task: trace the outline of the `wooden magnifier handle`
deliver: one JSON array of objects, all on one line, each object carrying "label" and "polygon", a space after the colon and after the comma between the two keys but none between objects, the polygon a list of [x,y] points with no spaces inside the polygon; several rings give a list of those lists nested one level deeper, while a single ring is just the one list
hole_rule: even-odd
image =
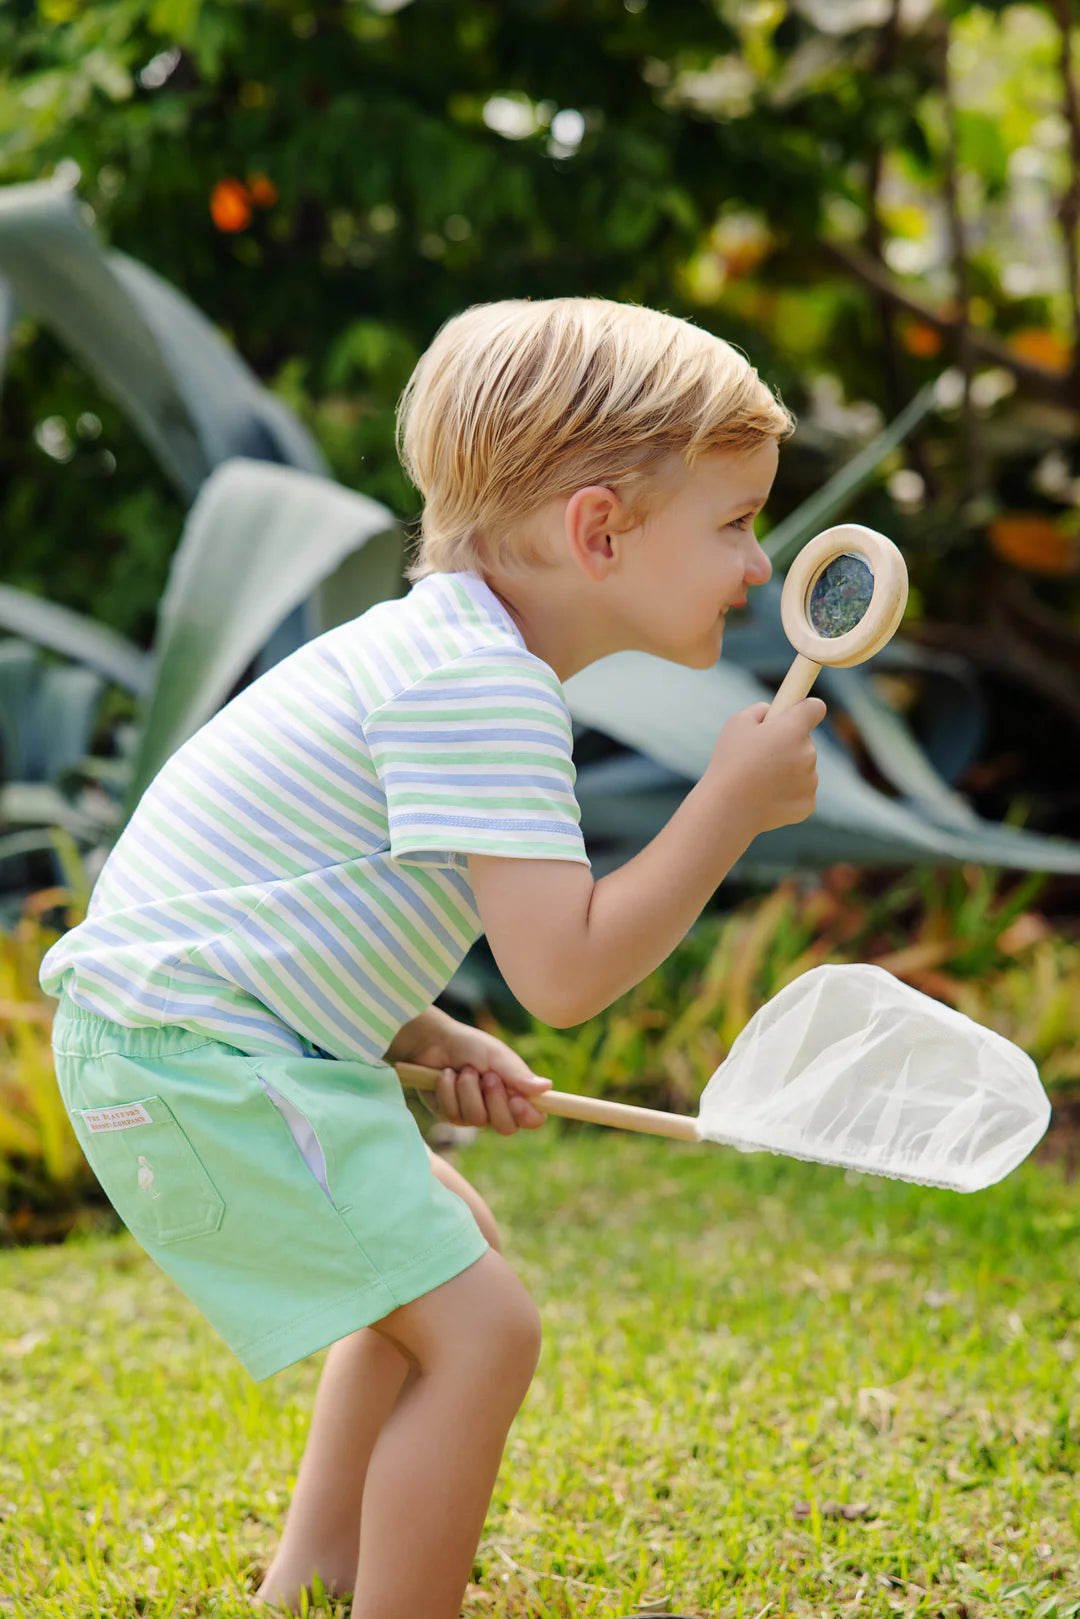
[{"label": "wooden magnifier handle", "polygon": [[[621,1129],[682,1140],[697,1141],[695,1122],[692,1117],[553,1090],[531,1099],[534,1106],[548,1114]],[[403,1086],[432,1093],[436,1089],[440,1070],[406,1062],[393,1064]]]},{"label": "wooden magnifier handle", "polygon": [[794,661],[775,695],[765,716],[766,723],[798,703],[808,695],[822,667],[823,666],[799,653]]}]

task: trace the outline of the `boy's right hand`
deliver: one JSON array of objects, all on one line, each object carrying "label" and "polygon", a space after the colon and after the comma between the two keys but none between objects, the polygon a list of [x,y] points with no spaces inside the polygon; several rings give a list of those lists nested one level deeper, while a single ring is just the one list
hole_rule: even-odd
[{"label": "boy's right hand", "polygon": [[824,701],[809,696],[765,725],[763,721],[770,705],[762,701],[732,715],[719,734],[705,777],[722,791],[737,813],[744,816],[757,833],[804,821],[814,809],[817,786],[816,751],[810,733],[827,714]]}]

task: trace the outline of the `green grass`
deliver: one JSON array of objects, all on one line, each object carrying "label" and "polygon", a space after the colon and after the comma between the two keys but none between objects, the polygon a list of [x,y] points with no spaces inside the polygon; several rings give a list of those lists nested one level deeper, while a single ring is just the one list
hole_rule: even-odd
[{"label": "green grass", "polygon": [[[665,1594],[675,1612],[746,1619],[843,1615],[1058,1616],[1080,1613],[1080,1501],[1074,1479],[1080,1441],[1076,1267],[1080,1206],[1059,1172],[1026,1164],[998,1188],[966,1197],[763,1157],[552,1124],[508,1141],[486,1134],[456,1160],[494,1207],[509,1256],[541,1304],[546,1342],[536,1380],[512,1431],[464,1612],[472,1619],[626,1615],[647,1594]],[[322,1355],[255,1386],[193,1308],[127,1235],[48,1249],[0,1252],[0,1610],[42,1619],[243,1614],[260,1565],[271,1555],[302,1449]]]}]

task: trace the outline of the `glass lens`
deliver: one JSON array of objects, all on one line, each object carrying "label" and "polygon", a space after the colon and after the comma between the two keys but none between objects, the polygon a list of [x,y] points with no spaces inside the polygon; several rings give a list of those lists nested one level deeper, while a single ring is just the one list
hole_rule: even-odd
[{"label": "glass lens", "polygon": [[847,633],[859,623],[869,607],[873,593],[874,577],[872,569],[863,556],[845,552],[829,562],[816,579],[810,593],[808,604],[808,617],[813,630],[822,637],[835,638]]}]

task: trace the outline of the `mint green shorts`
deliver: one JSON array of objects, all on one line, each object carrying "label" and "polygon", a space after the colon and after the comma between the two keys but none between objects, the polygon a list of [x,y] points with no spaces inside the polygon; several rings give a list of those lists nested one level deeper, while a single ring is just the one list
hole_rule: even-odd
[{"label": "mint green shorts", "polygon": [[467,1204],[440,1182],[391,1066],[310,1056],[252,1056],[181,1027],[126,1028],[107,1021],[64,998],[54,1022],[53,1043],[59,1089],[83,1152],[113,1207],[142,1247],[189,1298],[257,1382],[445,1283],[480,1258],[488,1246]]}]

